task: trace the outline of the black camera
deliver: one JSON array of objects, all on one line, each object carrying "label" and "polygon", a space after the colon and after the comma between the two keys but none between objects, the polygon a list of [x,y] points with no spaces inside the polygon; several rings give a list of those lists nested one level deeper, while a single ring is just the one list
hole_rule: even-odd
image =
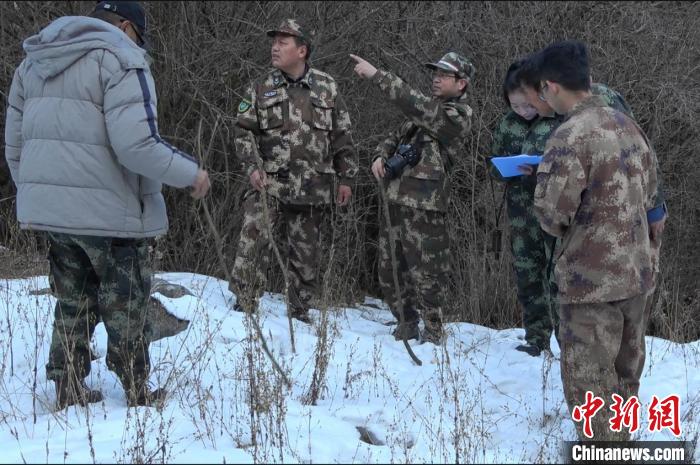
[{"label": "black camera", "polygon": [[420,153],[413,144],[402,144],[398,146],[396,153],[384,162],[386,177],[391,180],[399,177],[407,165],[414,167],[417,165],[420,160]]}]

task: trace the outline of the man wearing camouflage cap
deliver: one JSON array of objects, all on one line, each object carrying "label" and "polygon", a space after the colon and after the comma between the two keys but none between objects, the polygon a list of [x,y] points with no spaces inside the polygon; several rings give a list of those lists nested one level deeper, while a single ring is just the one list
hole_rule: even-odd
[{"label": "man wearing camouflage cap", "polygon": [[[357,155],[352,143],[350,118],[335,81],[331,76],[307,65],[312,48],[310,36],[296,20],[286,19],[278,28],[266,32],[272,38],[271,57],[274,69],[250,84],[239,106],[235,134],[236,151],[252,186],[244,199],[244,219],[234,264],[230,288],[237,296],[237,311],[255,311],[255,301],[264,289],[266,271],[270,258],[271,239],[287,257],[288,268],[290,312],[294,318],[307,323],[310,301],[317,288],[318,242],[322,214],[335,196],[336,205],[343,206],[349,202],[352,193],[350,185],[357,172]],[[270,239],[263,201],[266,197],[271,229],[276,232]]]},{"label": "man wearing camouflage cap", "polygon": [[[382,180],[389,206],[389,216],[392,231],[383,230],[380,239],[379,281],[384,295],[399,323],[393,334],[396,339],[418,339],[438,344],[444,340],[442,321],[442,286],[449,272],[449,239],[446,227],[446,213],[449,200],[449,183],[447,175],[453,161],[457,156],[471,127],[472,110],[466,103],[465,93],[475,74],[475,68],[471,62],[457,53],[449,52],[436,63],[426,63],[427,68],[433,69],[431,98],[412,88],[394,74],[376,68],[360,57],[350,55],[356,62],[355,71],[360,77],[369,79],[408,119],[380,145],[372,165],[372,172],[378,180]],[[393,277],[392,248],[396,251],[396,258],[400,292],[396,293]],[[421,334],[418,327],[419,311],[423,314],[425,329]]]}]

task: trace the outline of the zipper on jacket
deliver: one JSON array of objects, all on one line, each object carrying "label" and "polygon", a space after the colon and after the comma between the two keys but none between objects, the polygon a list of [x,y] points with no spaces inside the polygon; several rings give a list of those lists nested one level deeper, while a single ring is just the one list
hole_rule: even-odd
[{"label": "zipper on jacket", "polygon": [[141,210],[141,215],[143,218],[144,210],[144,204],[142,194],[142,177],[141,175],[137,175],[138,183],[138,199],[140,204]]}]

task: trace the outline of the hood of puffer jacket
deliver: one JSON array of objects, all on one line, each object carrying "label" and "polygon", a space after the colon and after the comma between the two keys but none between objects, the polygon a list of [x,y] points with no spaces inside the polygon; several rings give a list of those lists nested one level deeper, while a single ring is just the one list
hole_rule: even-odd
[{"label": "hood of puffer jacket", "polygon": [[86,54],[95,49],[107,49],[115,55],[124,69],[147,67],[146,51],[137,46],[128,36],[116,27],[102,20],[85,16],[66,16],[55,20],[37,34],[26,39],[23,44],[28,59],[39,76],[45,79],[58,75]]}]

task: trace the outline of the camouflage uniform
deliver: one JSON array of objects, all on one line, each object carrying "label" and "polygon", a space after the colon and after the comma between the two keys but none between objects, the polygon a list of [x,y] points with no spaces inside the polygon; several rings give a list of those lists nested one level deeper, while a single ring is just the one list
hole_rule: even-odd
[{"label": "camouflage uniform", "polygon": [[[633,112],[620,93],[600,83],[593,83],[591,87],[591,92],[595,95],[601,97],[605,104],[623,113],[632,118],[634,118]],[[654,205],[652,209],[647,212],[647,216],[651,223],[655,222],[667,214],[667,209],[665,201],[665,195],[663,191],[663,181],[659,163],[656,167],[657,186],[654,198]]]},{"label": "camouflage uniform", "polygon": [[[357,155],[352,143],[350,118],[335,81],[330,75],[307,66],[306,73],[294,82],[280,70],[274,70],[250,85],[239,107],[235,135],[236,152],[248,176],[257,169],[267,173],[268,184],[266,188],[272,228],[281,253],[289,257],[290,303],[292,314],[305,314],[317,286],[317,254],[321,212],[332,202],[337,184],[350,185],[357,172]],[[270,241],[263,215],[262,194],[252,190],[246,193],[244,223],[234,264],[230,288],[238,297],[243,309],[251,311],[265,284],[265,270],[259,268],[269,263]],[[302,37],[301,27],[293,20],[286,20],[277,31]]]},{"label": "camouflage uniform", "polygon": [[[525,338],[528,343],[541,349],[548,349],[552,328],[557,328],[556,310],[552,302],[554,291],[548,279],[549,259],[554,239],[542,230],[533,212],[533,202],[536,183],[536,177],[523,175],[505,179],[507,186],[506,200],[510,231],[510,242],[513,259],[513,268],[516,278],[518,299],[523,309],[523,325],[526,331]],[[558,116],[539,116],[530,121],[526,121],[511,111],[503,119],[494,136],[493,153],[501,155],[516,154],[525,154],[538,155],[543,153],[546,140],[562,119]]]},{"label": "camouflage uniform", "polygon": [[[289,301],[293,313],[305,312],[309,307],[309,303],[317,290],[318,243],[323,209],[310,205],[284,204],[275,197],[267,195],[268,211],[274,240],[287,263],[289,280]],[[261,192],[250,191],[244,202],[244,217],[240,241],[234,264],[233,280],[239,303],[243,309],[254,308],[257,289],[264,289],[266,284],[266,272],[270,264],[271,256],[270,249],[271,245],[263,208]]]},{"label": "camouflage uniform", "polygon": [[611,107],[618,111],[624,113],[634,119],[634,117],[631,109],[620,93],[612,89],[601,83],[593,83],[591,86],[591,93],[600,97],[606,105]]},{"label": "camouflage uniform", "polygon": [[[406,325],[415,328],[419,318],[418,310],[422,311],[428,336],[435,340],[442,338],[442,312],[444,285],[449,273],[449,242],[445,216],[449,201],[449,183],[447,172],[450,162],[457,157],[470,130],[472,110],[466,103],[466,95],[449,99],[432,99],[413,89],[395,75],[379,69],[371,80],[387,99],[395,104],[408,119],[377,148],[377,156],[386,160],[394,154],[399,144],[414,144],[422,140],[422,154],[419,162],[413,167],[407,166],[398,178],[384,181],[383,186],[389,206],[391,223],[394,233],[396,254],[402,302],[396,302],[389,235],[385,219],[381,219],[380,255],[378,275],[383,294],[396,318],[400,320],[401,303]],[[448,71],[459,70],[460,75],[471,80],[475,70],[471,63],[454,52],[444,56],[436,66],[449,62]]]},{"label": "camouflage uniform", "polygon": [[[647,213],[653,206],[657,187],[657,159],[644,133],[631,118],[607,106],[601,97],[591,96],[575,106],[547,143],[543,160],[538,169],[534,208],[543,230],[563,239],[557,248],[557,265],[555,269],[561,307],[560,323],[562,379],[569,409],[585,403],[585,392],[589,390],[609,403],[613,392],[624,396],[637,395],[645,357],[644,336],[649,310],[649,300],[658,270],[658,247],[650,241]],[[611,434],[607,424],[611,412],[607,408],[593,418],[595,439],[627,439],[628,434]],[[584,440],[579,424],[579,437]]]},{"label": "camouflage uniform", "polygon": [[[505,179],[500,177],[497,170],[492,165],[491,172],[495,178],[506,182],[507,194],[506,194],[514,272],[516,277],[518,300],[523,308],[523,325],[526,331],[525,339],[528,343],[541,349],[548,349],[553,328],[558,339],[558,311],[556,303],[556,284],[551,273],[555,263],[550,264],[555,238],[542,231],[533,210],[533,205],[536,182],[536,176],[519,176]],[[539,116],[528,122],[510,110],[503,119],[495,133],[492,153],[496,155],[513,155],[522,154],[541,155],[544,151],[546,143],[550,135],[559,125],[563,118],[558,115],[547,117]],[[597,83],[592,86],[592,93],[600,96],[607,105],[631,116],[631,110],[620,94],[604,85]]]},{"label": "camouflage uniform", "polygon": [[150,269],[148,265],[148,243],[146,239],[133,239],[78,235],[48,232],[49,245],[50,283],[57,300],[55,308],[55,319],[47,368],[47,379],[58,381],[67,376],[81,380],[89,374],[91,361],[89,344],[96,324],[101,316],[108,335],[107,365],[118,375],[126,392],[137,392],[145,386],[149,371],[148,342],[145,335],[148,331],[146,312],[150,291]]}]

